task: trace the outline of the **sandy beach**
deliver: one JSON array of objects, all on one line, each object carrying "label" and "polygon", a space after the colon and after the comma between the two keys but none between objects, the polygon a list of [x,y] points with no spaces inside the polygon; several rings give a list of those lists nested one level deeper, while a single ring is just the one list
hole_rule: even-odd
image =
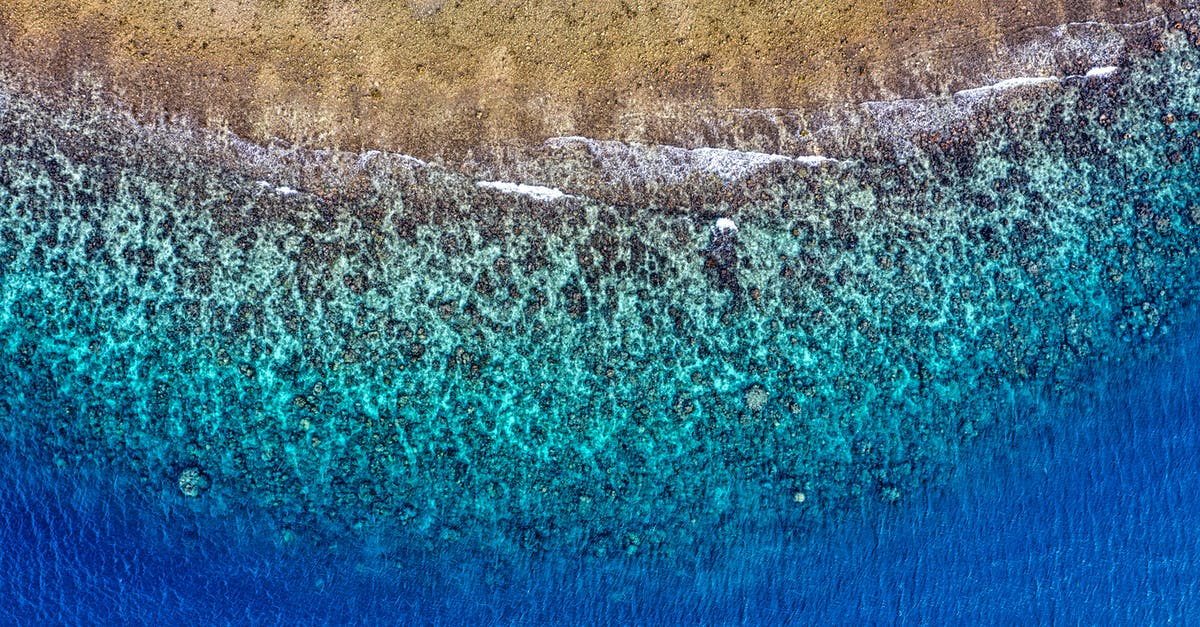
[{"label": "sandy beach", "polygon": [[713,109],[807,108],[822,103],[917,97],[975,86],[998,64],[1011,62],[1012,50],[1056,25],[1092,21],[1130,23],[1156,16],[1171,8],[1141,2],[985,0],[930,1],[794,0],[786,2],[594,0],[580,3],[417,0],[395,3],[372,0],[338,3],[321,0],[219,0],[180,3],[163,0],[53,2],[6,0],[0,14],[0,45],[24,72],[56,83],[81,80],[98,84],[148,119],[169,112],[255,140],[278,138],[307,147],[395,150],[422,157],[460,161],[484,146],[577,134],[600,139],[688,144],[670,129],[650,128],[647,119],[695,117]]}]

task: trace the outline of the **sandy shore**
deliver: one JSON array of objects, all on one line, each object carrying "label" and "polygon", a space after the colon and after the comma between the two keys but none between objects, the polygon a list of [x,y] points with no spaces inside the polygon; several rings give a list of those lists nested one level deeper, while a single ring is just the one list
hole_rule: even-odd
[{"label": "sandy shore", "polygon": [[1079,21],[1133,22],[1162,14],[1174,4],[1088,0],[912,0],[791,0],[784,2],[697,0],[591,0],[587,2],[436,0],[330,2],[326,0],[79,1],[5,0],[0,15],[0,44],[24,70],[59,83],[85,73],[147,117],[173,112],[259,140],[277,137],[311,147],[396,150],[427,158],[461,159],[481,145],[572,135],[611,139],[688,143],[646,127],[647,116],[686,116],[715,108],[807,108],[815,103],[923,96],[969,87],[1024,41],[1051,26]]}]

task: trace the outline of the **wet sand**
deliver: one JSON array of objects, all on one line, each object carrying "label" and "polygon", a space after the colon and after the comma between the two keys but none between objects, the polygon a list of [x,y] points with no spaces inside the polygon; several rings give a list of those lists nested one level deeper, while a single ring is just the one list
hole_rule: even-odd
[{"label": "wet sand", "polygon": [[590,0],[584,3],[447,0],[329,2],[324,0],[76,1],[6,0],[0,12],[0,45],[22,72],[49,79],[51,87],[86,76],[150,119],[167,111],[256,140],[279,138],[308,147],[397,150],[425,158],[462,160],[484,146],[570,135],[622,140],[688,144],[669,130],[647,128],[648,117],[696,117],[713,109],[807,108],[817,104],[923,96],[973,86],[1022,41],[1051,26],[1078,21],[1133,22],[1162,14],[1172,6],[1133,1],[911,0],[680,1]]}]

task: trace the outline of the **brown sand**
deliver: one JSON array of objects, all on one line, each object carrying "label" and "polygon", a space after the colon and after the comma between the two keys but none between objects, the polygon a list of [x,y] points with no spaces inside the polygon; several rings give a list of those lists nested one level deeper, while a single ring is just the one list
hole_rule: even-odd
[{"label": "brown sand", "polygon": [[577,134],[600,138],[639,139],[642,115],[702,107],[805,107],[817,102],[917,96],[963,86],[974,67],[993,62],[1009,42],[1038,26],[1085,20],[1133,22],[1162,12],[1140,0],[782,0],[495,0],[354,0],[0,0],[0,46],[56,82],[85,70],[145,116],[168,110],[257,139],[280,137],[309,147],[381,148],[456,161],[480,144]]}]

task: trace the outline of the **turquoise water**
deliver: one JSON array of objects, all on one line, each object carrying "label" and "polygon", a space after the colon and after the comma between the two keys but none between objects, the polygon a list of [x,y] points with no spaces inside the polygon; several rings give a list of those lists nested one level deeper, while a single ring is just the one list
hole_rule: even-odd
[{"label": "turquoise water", "polygon": [[[855,137],[856,152],[817,166],[780,162],[745,180],[697,187],[694,202],[605,202],[578,195],[545,201],[481,188],[461,174],[394,155],[311,152],[250,144],[176,124],[140,125],[83,89],[50,98],[28,94],[12,80],[0,105],[0,417],[7,460],[66,477],[85,477],[140,505],[131,516],[165,521],[163,535],[203,536],[235,520],[255,551],[346,551],[368,556],[377,574],[429,563],[490,562],[497,582],[539,555],[586,560],[628,573],[668,560],[675,572],[804,537],[856,512],[919,509],[933,490],[1005,442],[1016,448],[1067,419],[1042,408],[1087,402],[1103,391],[1104,373],[1140,365],[1193,319],[1200,250],[1200,87],[1194,69],[1200,53],[1173,29],[1110,75],[993,93],[955,127],[913,137],[909,150],[865,126]],[[737,233],[713,228],[719,217],[734,220]]]}]

